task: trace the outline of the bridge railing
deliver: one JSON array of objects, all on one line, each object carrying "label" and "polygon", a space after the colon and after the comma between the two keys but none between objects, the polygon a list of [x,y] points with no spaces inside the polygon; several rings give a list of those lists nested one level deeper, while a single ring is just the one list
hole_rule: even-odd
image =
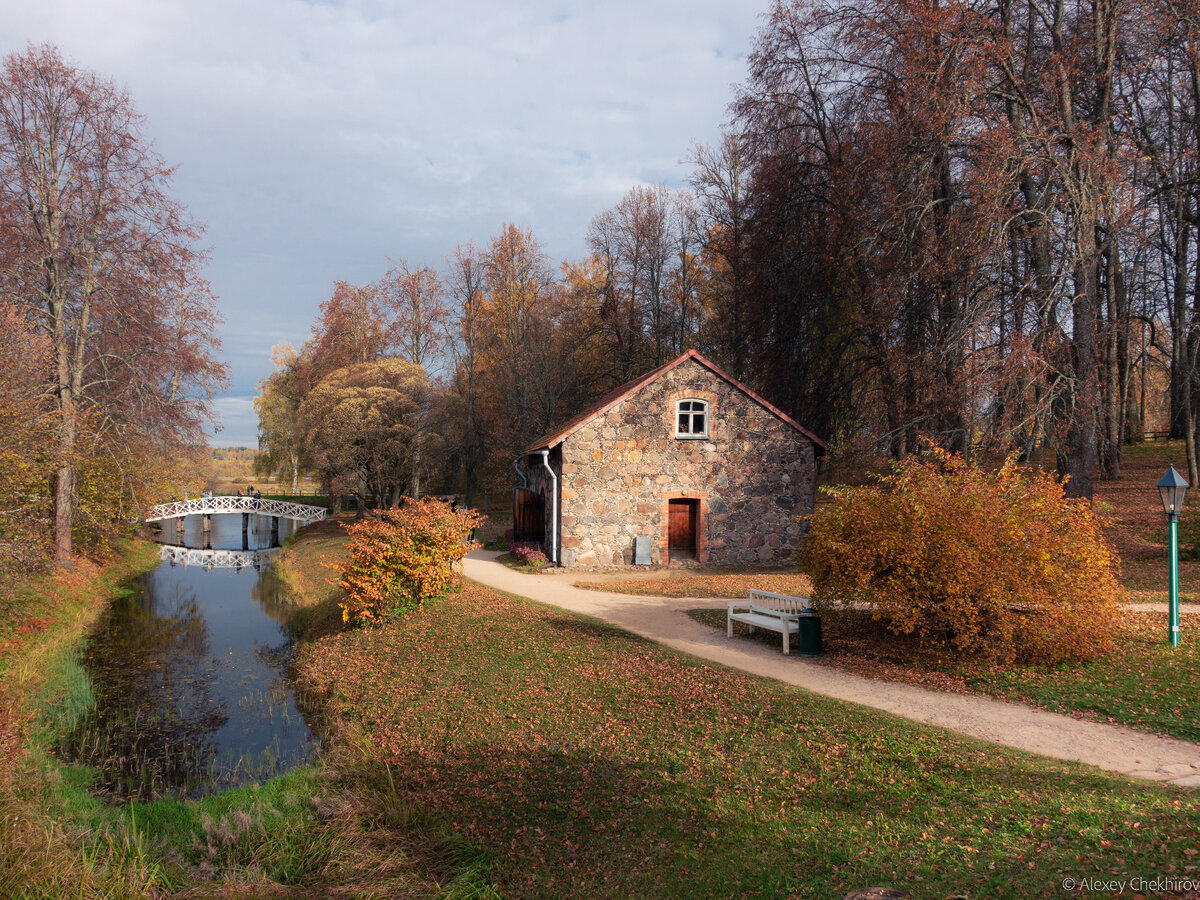
[{"label": "bridge railing", "polygon": [[149,510],[144,521],[151,522],[191,515],[250,513],[309,521],[326,518],[329,514],[327,508],[292,502],[271,499],[222,495],[195,498],[156,505]]}]

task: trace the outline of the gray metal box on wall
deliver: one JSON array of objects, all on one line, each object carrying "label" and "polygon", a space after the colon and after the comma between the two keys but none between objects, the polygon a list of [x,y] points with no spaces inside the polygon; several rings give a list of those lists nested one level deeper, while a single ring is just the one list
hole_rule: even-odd
[{"label": "gray metal box on wall", "polygon": [[635,538],[634,554],[634,565],[651,565],[650,546],[650,538],[646,536],[640,536]]}]

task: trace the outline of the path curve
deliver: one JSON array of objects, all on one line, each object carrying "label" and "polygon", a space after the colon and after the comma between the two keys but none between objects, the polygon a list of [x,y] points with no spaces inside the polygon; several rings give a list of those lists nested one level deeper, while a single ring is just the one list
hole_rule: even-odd
[{"label": "path curve", "polygon": [[1187,787],[1200,787],[1200,744],[1150,735],[1119,726],[1087,721],[977,695],[943,693],[908,684],[878,680],[855,675],[793,655],[784,656],[774,644],[727,638],[723,632],[704,625],[687,616],[687,610],[722,601],[640,596],[581,589],[565,581],[576,574],[525,575],[496,562],[497,552],[476,550],[464,560],[464,576],[489,587],[604,620],[646,638],[679,651],[754,674],[783,681],[823,695],[882,710],[919,722],[944,727],[964,734],[1054,758],[1081,762],[1134,777],[1168,782]]}]

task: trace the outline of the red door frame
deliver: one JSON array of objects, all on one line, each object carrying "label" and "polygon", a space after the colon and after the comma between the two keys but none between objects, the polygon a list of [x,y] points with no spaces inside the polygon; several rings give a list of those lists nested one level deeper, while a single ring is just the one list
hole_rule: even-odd
[{"label": "red door frame", "polygon": [[668,563],[673,559],[682,559],[697,560],[699,555],[699,538],[700,501],[695,498],[676,498],[668,501]]}]

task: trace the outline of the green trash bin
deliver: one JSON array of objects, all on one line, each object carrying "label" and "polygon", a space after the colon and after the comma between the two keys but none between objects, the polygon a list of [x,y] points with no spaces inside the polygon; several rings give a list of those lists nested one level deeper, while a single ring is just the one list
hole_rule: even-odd
[{"label": "green trash bin", "polygon": [[804,614],[799,617],[798,621],[797,648],[799,653],[807,655],[820,655],[822,651],[821,617],[814,614]]}]

